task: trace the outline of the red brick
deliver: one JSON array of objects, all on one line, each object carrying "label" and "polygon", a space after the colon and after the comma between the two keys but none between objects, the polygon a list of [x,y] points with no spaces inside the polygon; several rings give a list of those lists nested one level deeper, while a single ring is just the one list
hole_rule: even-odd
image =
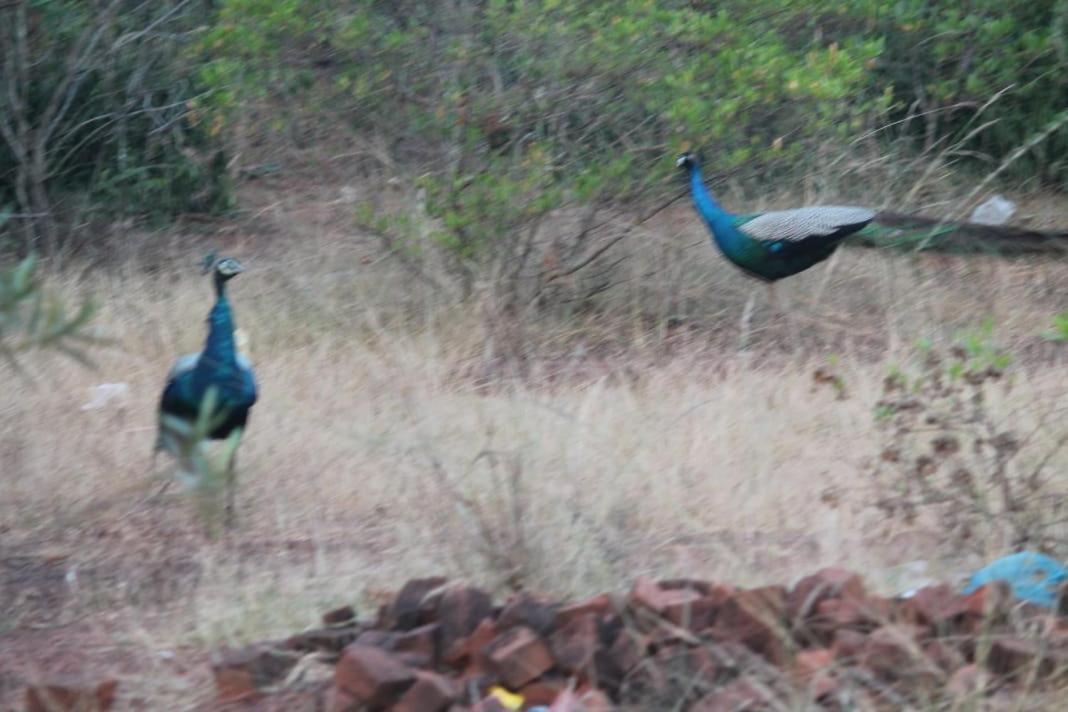
[{"label": "red brick", "polygon": [[323,614],[322,619],[324,626],[330,626],[347,625],[355,622],[356,618],[356,613],[353,607],[349,605],[345,605],[327,612]]},{"label": "red brick", "polygon": [[327,693],[325,701],[325,708],[326,712],[358,712],[361,705],[360,700],[355,696],[334,684]]},{"label": "red brick", "polygon": [[922,627],[908,624],[889,624],[876,630],[869,635],[861,659],[864,666],[886,678],[895,680],[908,679],[914,684],[922,677],[924,682],[941,675],[935,665],[928,660],[921,647],[928,630]]},{"label": "red brick", "polygon": [[319,652],[331,654],[339,654],[348,645],[355,641],[359,632],[355,627],[339,627],[335,628],[324,628],[308,631],[294,635],[284,641],[282,645],[285,649],[304,653],[313,652]]},{"label": "red brick", "polygon": [[616,708],[605,693],[595,687],[579,690],[565,689],[557,698],[549,708],[550,712],[613,712]]},{"label": "red brick", "polygon": [[924,653],[930,661],[939,667],[944,673],[949,674],[965,665],[966,661],[964,656],[948,638],[932,640],[926,643],[923,647]]},{"label": "red brick", "polygon": [[445,655],[449,655],[455,645],[463,641],[477,629],[484,619],[492,617],[493,611],[492,598],[485,592],[477,588],[455,586],[445,589],[437,606],[436,619],[441,625],[441,649]]},{"label": "red brick", "polygon": [[726,686],[703,697],[690,707],[690,712],[748,712],[752,710],[763,710],[769,708],[773,700],[764,692],[763,687],[750,681],[746,678],[740,678]]},{"label": "red brick", "polygon": [[867,643],[867,634],[846,628],[835,630],[832,649],[836,660],[850,662],[859,659]]},{"label": "red brick", "polygon": [[225,650],[213,659],[212,667],[219,703],[225,703],[254,697],[260,689],[271,685],[283,678],[298,661],[299,655],[290,650],[284,649],[284,645],[261,644],[239,649]]},{"label": "red brick", "polygon": [[624,630],[617,637],[610,649],[609,656],[614,664],[622,674],[626,674],[648,656],[648,639],[645,635],[629,630]]},{"label": "red brick", "polygon": [[977,696],[983,692],[988,684],[987,674],[982,668],[974,664],[970,664],[962,667],[952,674],[946,686],[947,692],[955,698]]},{"label": "red brick", "polygon": [[396,701],[415,681],[415,672],[388,653],[377,648],[354,643],[346,648],[335,670],[335,684],[358,699],[361,703],[371,707],[388,705]]},{"label": "red brick", "polygon": [[958,594],[955,588],[947,584],[927,586],[920,589],[903,603],[901,617],[903,622],[924,626],[930,626],[943,633],[948,633],[958,624],[967,612],[968,608],[964,598]]},{"label": "red brick", "polygon": [[526,593],[520,593],[511,597],[505,604],[496,620],[497,626],[502,630],[517,626],[527,626],[542,636],[546,636],[552,633],[558,604]]},{"label": "red brick", "polygon": [[757,589],[736,591],[723,603],[716,615],[716,622],[711,631],[714,638],[720,641],[733,641],[741,643],[774,664],[782,664],[788,657],[788,649],[792,643],[788,630],[784,627],[785,591],[782,587],[766,587]]},{"label": "red brick", "polygon": [[553,705],[557,698],[568,689],[568,681],[563,679],[541,679],[521,687],[517,692],[523,699],[525,707],[542,705],[547,706]]},{"label": "red brick", "polygon": [[1016,637],[997,637],[992,641],[986,661],[987,667],[995,674],[1008,676],[1023,673],[1031,674],[1032,669],[1038,677],[1046,677],[1056,671],[1064,671],[1068,665],[1068,651],[1050,649],[1039,642]]},{"label": "red brick", "polygon": [[25,702],[27,712],[67,712],[76,710],[80,712],[105,712],[112,708],[118,683],[116,679],[107,679],[95,684],[89,683],[71,678],[57,678],[47,682],[33,684],[27,688]]},{"label": "red brick", "polygon": [[485,697],[472,707],[470,712],[510,712],[508,707],[503,704],[497,697],[490,695]]},{"label": "red brick", "polygon": [[550,648],[556,664],[564,671],[573,674],[582,672],[588,676],[589,668],[593,663],[594,655],[600,645],[597,620],[593,614],[587,614],[581,617],[573,618],[554,633],[550,639]]},{"label": "red brick", "polygon": [[401,630],[409,630],[429,621],[431,612],[427,605],[428,601],[435,593],[440,592],[448,580],[443,577],[431,577],[427,578],[414,579],[407,582],[396,595],[387,610],[385,627]]},{"label": "red brick", "polygon": [[555,617],[555,625],[559,628],[566,624],[571,620],[591,613],[600,616],[614,613],[615,611],[612,599],[608,594],[602,594],[585,600],[567,605],[557,609]]},{"label": "red brick", "polygon": [[447,709],[459,696],[460,692],[459,685],[452,679],[432,672],[419,671],[415,682],[392,708],[392,712],[440,712]]},{"label": "red brick", "polygon": [[677,618],[682,618],[686,608],[702,598],[702,594],[695,590],[687,588],[665,589],[646,577],[641,577],[634,584],[629,599],[628,604],[633,607],[643,608],[659,615],[666,615],[669,611]]},{"label": "red brick", "polygon": [[467,637],[454,643],[449,650],[442,647],[444,663],[454,667],[462,667],[482,656],[482,651],[497,637],[500,632],[494,622],[488,618],[483,620],[475,630]]},{"label": "red brick", "polygon": [[865,586],[860,576],[849,570],[838,568],[825,568],[810,576],[800,579],[787,596],[787,614],[792,621],[806,618],[816,612],[819,603],[827,599],[838,599],[843,598],[855,600],[862,599],[866,596]]},{"label": "red brick", "polygon": [[414,653],[424,657],[430,665],[436,665],[439,655],[438,643],[440,630],[440,625],[436,623],[431,623],[410,630],[397,636],[392,649],[400,653]]},{"label": "red brick", "polygon": [[553,658],[546,643],[531,629],[524,627],[515,627],[498,636],[488,647],[486,651],[491,670],[496,673],[508,689],[517,689],[539,677],[553,667]]}]

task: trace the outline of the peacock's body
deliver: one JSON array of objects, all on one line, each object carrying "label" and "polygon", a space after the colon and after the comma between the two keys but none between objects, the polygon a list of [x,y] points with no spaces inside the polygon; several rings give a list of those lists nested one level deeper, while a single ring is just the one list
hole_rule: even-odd
[{"label": "peacock's body", "polygon": [[[208,317],[208,334],[204,349],[198,353],[184,355],[176,360],[170,372],[160,400],[158,437],[155,452],[166,451],[179,458],[181,472],[194,479],[197,475],[196,466],[190,461],[199,448],[201,433],[196,433],[194,427],[211,392],[214,402],[213,412],[209,414],[207,439],[225,439],[236,433],[239,439],[247,423],[250,410],[257,400],[258,390],[255,376],[249,360],[238,353],[232,311],[226,292],[226,283],[244,269],[236,259],[226,258],[215,262],[212,256],[205,269],[213,267],[216,301]],[[231,458],[229,470],[234,466]]]},{"label": "peacock's body", "polygon": [[798,273],[828,258],[845,238],[864,229],[875,218],[875,213],[865,208],[846,206],[816,206],[751,215],[737,215],[729,213],[718,204],[704,185],[698,163],[691,154],[682,154],[676,163],[688,171],[692,198],[696,209],[712,233],[713,241],[727,259],[751,276],[767,282],[772,282]]}]

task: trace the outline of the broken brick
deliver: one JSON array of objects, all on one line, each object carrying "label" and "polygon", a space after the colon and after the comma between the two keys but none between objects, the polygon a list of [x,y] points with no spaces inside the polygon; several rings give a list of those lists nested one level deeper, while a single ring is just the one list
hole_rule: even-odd
[{"label": "broken brick", "polygon": [[820,602],[829,599],[845,598],[854,600],[863,599],[867,592],[860,576],[849,570],[838,568],[825,568],[812,575],[803,578],[792,588],[787,597],[787,616],[796,623],[815,613]]},{"label": "broken brick", "polygon": [[556,611],[554,624],[558,629],[574,618],[581,617],[588,614],[594,614],[600,616],[614,613],[614,606],[611,597],[607,594],[601,594],[585,600],[560,607]]},{"label": "broken brick", "polygon": [[396,659],[393,655],[378,648],[354,643],[346,648],[335,670],[335,684],[356,698],[361,703],[371,707],[388,705],[396,701],[415,681],[415,672]]},{"label": "broken brick", "polygon": [[345,605],[323,614],[322,619],[324,626],[330,626],[347,625],[356,621],[356,613],[353,607],[349,605]]},{"label": "broken brick", "polygon": [[517,627],[509,630],[496,638],[485,651],[491,668],[509,689],[517,689],[537,678],[553,667],[553,659],[548,647],[542,639],[532,630],[526,627]]},{"label": "broken brick", "polygon": [[723,604],[716,615],[716,622],[710,631],[717,641],[733,641],[741,643],[774,664],[781,664],[788,658],[788,649],[793,643],[784,625],[785,601],[785,589],[773,586],[734,592]]},{"label": "broken brick", "polygon": [[439,656],[438,644],[440,624],[436,623],[430,623],[407,631],[398,635],[393,644],[393,650],[399,653],[417,654],[427,661],[426,665],[431,666],[436,664]]},{"label": "broken brick", "polygon": [[947,633],[953,630],[967,612],[967,606],[964,600],[953,587],[947,584],[934,586],[926,586],[918,590],[903,603],[901,617],[903,622],[924,626],[930,626],[943,633]]},{"label": "broken brick", "polygon": [[979,695],[984,691],[988,683],[986,672],[979,666],[975,664],[970,664],[962,667],[952,674],[946,686],[946,690],[955,698],[961,698]]},{"label": "broken brick", "polygon": [[286,675],[298,661],[299,655],[289,650],[284,649],[284,644],[277,645],[266,643],[239,649],[225,650],[216,657],[212,664],[213,672],[219,703],[227,703],[253,697],[263,688],[274,684]]},{"label": "broken brick", "polygon": [[443,647],[443,661],[448,665],[455,667],[462,667],[482,656],[482,651],[497,637],[500,632],[494,622],[486,617],[470,635],[463,639],[457,641],[447,650]]},{"label": "broken brick", "polygon": [[527,626],[543,637],[550,635],[554,629],[556,612],[558,604],[524,593],[519,593],[506,602],[496,620],[498,627],[503,630],[517,626]]},{"label": "broken brick", "polygon": [[447,709],[459,696],[460,692],[459,686],[454,680],[436,673],[425,671],[419,671],[415,682],[404,694],[392,708],[392,712],[440,712]]},{"label": "broken brick", "polygon": [[340,628],[324,628],[308,631],[294,635],[284,641],[282,645],[285,649],[303,653],[314,652],[320,652],[330,654],[339,654],[348,645],[356,640],[358,632],[355,628]]},{"label": "broken brick", "polygon": [[550,646],[553,658],[558,666],[567,673],[576,674],[588,670],[600,645],[597,622],[593,614],[587,614],[581,617],[573,618],[550,637]]},{"label": "broken brick", "polygon": [[832,649],[836,660],[841,661],[851,662],[859,658],[865,648],[867,641],[867,635],[863,633],[846,628],[835,631]]},{"label": "broken brick", "polygon": [[701,698],[690,708],[691,712],[748,712],[752,710],[763,710],[768,708],[773,701],[764,690],[763,686],[753,682],[743,677]]},{"label": "broken brick", "polygon": [[997,637],[991,643],[986,660],[987,667],[995,674],[1009,676],[1024,672],[1033,673],[1040,678],[1047,677],[1055,671],[1068,668],[1068,651],[1052,649],[1038,642],[1018,637]]},{"label": "broken brick", "polygon": [[25,702],[27,712],[105,712],[112,709],[118,684],[117,680],[110,678],[94,684],[71,678],[57,678],[50,681],[30,685],[26,691]]},{"label": "broken brick", "polygon": [[445,577],[428,577],[408,581],[396,595],[387,610],[385,627],[398,630],[408,630],[428,622],[426,603],[431,594],[440,591],[447,582]]},{"label": "broken brick", "polygon": [[556,701],[558,697],[568,689],[568,682],[563,679],[539,679],[524,686],[517,691],[518,695],[523,698],[524,706],[550,706]]},{"label": "broken brick", "polygon": [[909,679],[914,681],[922,676],[926,682],[932,675],[939,676],[941,672],[928,660],[921,647],[922,640],[927,633],[926,628],[908,624],[890,624],[878,628],[868,636],[861,659],[864,666],[886,678],[894,680]]},{"label": "broken brick", "polygon": [[438,603],[436,615],[441,628],[440,637],[441,649],[445,655],[449,655],[455,645],[471,635],[479,626],[483,620],[492,616],[493,610],[492,600],[488,593],[477,588],[461,586],[454,586],[446,589],[442,594]]}]

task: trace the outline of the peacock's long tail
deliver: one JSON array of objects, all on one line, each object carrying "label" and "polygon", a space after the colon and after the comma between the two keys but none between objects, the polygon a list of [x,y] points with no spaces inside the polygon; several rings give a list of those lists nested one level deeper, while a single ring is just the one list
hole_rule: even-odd
[{"label": "peacock's long tail", "polygon": [[[846,239],[846,244],[865,247],[917,251],[921,250],[957,253],[982,253],[1008,256],[1030,254],[1063,255],[1068,252],[1068,230],[1042,231],[1006,225],[990,225],[960,221],[943,220],[924,216],[880,211],[868,225]],[[740,222],[755,218],[756,214],[737,217]]]}]

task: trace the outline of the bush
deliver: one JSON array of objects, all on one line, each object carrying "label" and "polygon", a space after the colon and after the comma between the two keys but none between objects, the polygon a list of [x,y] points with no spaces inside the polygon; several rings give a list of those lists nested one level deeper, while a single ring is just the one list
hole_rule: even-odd
[{"label": "bush", "polygon": [[197,27],[212,17],[205,4],[185,2],[131,3],[114,0],[88,3],[65,0],[22,0],[0,9],[0,60],[0,204],[14,204],[19,212],[23,246],[42,240],[45,251],[54,252],[62,235],[61,224],[75,212],[82,218],[146,215],[168,218],[182,211],[211,211],[227,207],[230,201],[225,162],[209,125],[196,122],[195,100],[202,91],[192,78],[185,51]]},{"label": "bush", "polygon": [[991,398],[1006,395],[1011,389],[1010,356],[994,344],[992,322],[974,333],[963,335],[945,352],[926,342],[919,345],[919,361],[911,367],[891,370],[884,382],[882,398],[876,405],[876,419],[883,441],[874,473],[881,493],[877,504],[892,522],[914,523],[919,519],[940,529],[948,545],[981,553],[1031,547],[1060,555],[1064,553],[1063,483],[1056,480],[1057,457],[1068,442],[1068,432],[1048,428],[1049,417],[1041,415],[1035,430],[1023,432],[1023,426],[998,419],[988,405]]}]

